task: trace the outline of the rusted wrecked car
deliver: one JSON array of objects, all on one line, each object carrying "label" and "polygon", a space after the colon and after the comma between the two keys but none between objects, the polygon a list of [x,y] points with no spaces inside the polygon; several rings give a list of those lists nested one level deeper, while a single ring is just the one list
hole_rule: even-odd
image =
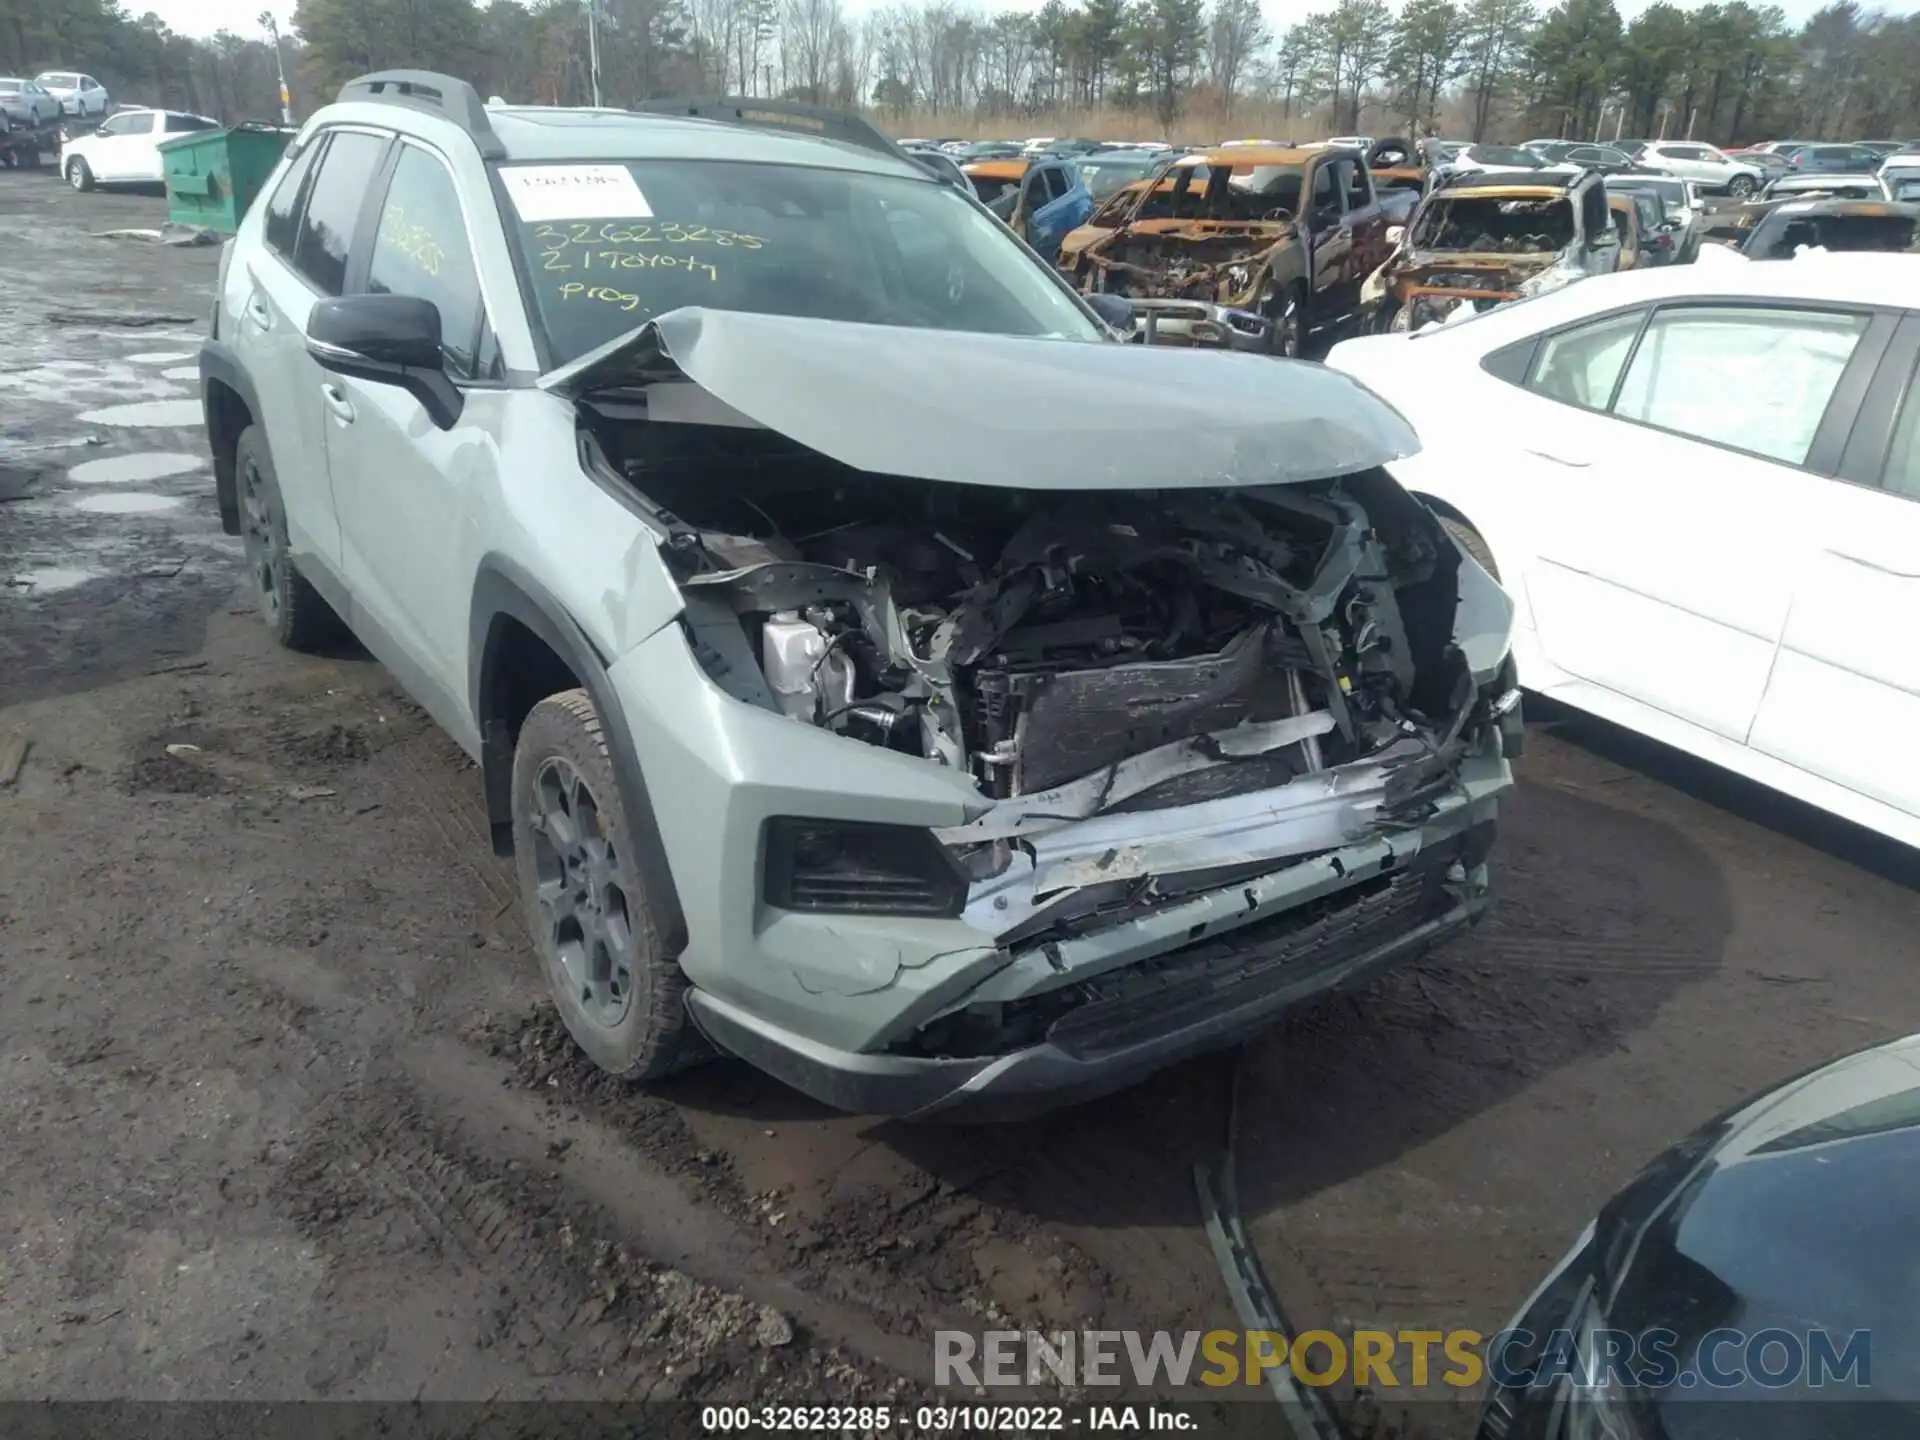
[{"label": "rusted wrecked car", "polygon": [[1363,301],[1378,304],[1373,311],[1373,328],[1406,332],[1446,319],[1463,304],[1477,311],[1621,267],[1622,244],[1611,215],[1602,176],[1594,171],[1543,170],[1520,172],[1485,171],[1442,176],[1414,214],[1391,257],[1363,286]]},{"label": "rusted wrecked car", "polygon": [[1058,264],[1083,292],[1121,294],[1131,301],[1148,342],[1297,356],[1308,336],[1338,328],[1359,315],[1361,282],[1386,259],[1388,218],[1364,158],[1358,150],[1259,145],[1230,147],[1178,157],[1160,172],[1121,191],[1063,242]]}]

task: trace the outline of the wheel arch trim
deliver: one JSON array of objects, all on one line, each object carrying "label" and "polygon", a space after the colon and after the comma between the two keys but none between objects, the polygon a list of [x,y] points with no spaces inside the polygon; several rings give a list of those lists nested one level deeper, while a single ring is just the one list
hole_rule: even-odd
[{"label": "wheel arch trim", "polygon": [[502,653],[496,641],[499,620],[513,619],[535,635],[570,667],[598,711],[620,798],[634,836],[636,860],[665,954],[676,958],[686,947],[687,931],[684,910],[674,884],[645,776],[616,691],[607,674],[608,662],[563,604],[522,566],[505,556],[492,552],[481,559],[476,575],[470,612],[468,668],[471,710],[482,741],[480,759],[487,813],[495,854],[512,854],[512,744],[504,719],[489,713]]},{"label": "wheel arch trim", "polygon": [[203,341],[199,358],[203,418],[214,463],[217,502],[223,529],[227,534],[239,534],[237,479],[233,449],[217,443],[213,397],[215,384],[223,386],[237,394],[245,405],[271,456],[271,445],[267,437],[256,389],[233,349],[219,340]]}]

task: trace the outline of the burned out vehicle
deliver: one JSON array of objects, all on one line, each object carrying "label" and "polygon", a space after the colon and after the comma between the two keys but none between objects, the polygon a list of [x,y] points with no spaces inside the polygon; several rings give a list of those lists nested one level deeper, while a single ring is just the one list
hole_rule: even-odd
[{"label": "burned out vehicle", "polygon": [[1126,344],[977,202],[855,119],[775,101],[678,102],[673,115],[485,107],[461,81],[403,71],[357,81],[305,126],[226,253],[202,380],[223,522],[243,536],[263,615],[284,644],[316,645],[344,621],[476,760],[496,846],[514,857],[529,929],[557,1010],[582,1050],[606,1071],[654,1079],[719,1050],[852,1111],[985,1114],[1100,1092],[1260,1029],[1286,1008],[1356,983],[1469,927],[1487,906],[1489,853],[1519,731],[1508,597],[1381,467],[1418,447],[1404,420],[1363,386],[1329,370]]},{"label": "burned out vehicle", "polygon": [[1158,175],[1130,186],[1063,243],[1059,265],[1084,292],[1122,295],[1131,301],[1149,342],[1296,356],[1309,336],[1337,329],[1359,318],[1361,282],[1386,258],[1388,217],[1359,150],[1248,145],[1180,156]]},{"label": "burned out vehicle", "polygon": [[1381,298],[1372,320],[1376,329],[1406,331],[1445,319],[1462,305],[1480,310],[1619,268],[1623,249],[1610,212],[1603,178],[1595,171],[1472,172],[1441,176],[1411,220],[1390,260],[1371,280],[1367,289]]},{"label": "burned out vehicle", "polygon": [[1920,204],[1856,200],[1795,200],[1775,205],[1753,225],[1740,246],[1741,253],[1751,260],[1791,259],[1802,249],[1855,252],[1920,253]]}]

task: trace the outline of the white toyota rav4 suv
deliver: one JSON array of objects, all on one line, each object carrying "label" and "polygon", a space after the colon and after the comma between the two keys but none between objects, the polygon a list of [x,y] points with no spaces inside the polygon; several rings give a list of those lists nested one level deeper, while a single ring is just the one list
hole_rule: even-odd
[{"label": "white toyota rav4 suv", "polygon": [[357,80],[304,127],[225,254],[201,382],[224,522],[244,539],[263,615],[284,643],[306,646],[344,621],[478,762],[498,847],[513,854],[553,1000],[581,1048],[608,1071],[655,1077],[718,1048],[843,1108],[894,1113],[1005,1111],[1101,1091],[1255,1031],[1287,1007],[1352,984],[1468,928],[1487,907],[1489,851],[1519,729],[1505,594],[1381,468],[1418,447],[1401,417],[1358,383],[1320,367],[1129,344],[962,187],[939,179],[858,119],[768,100],[679,103],[676,114],[487,107],[459,80],[403,71]]}]

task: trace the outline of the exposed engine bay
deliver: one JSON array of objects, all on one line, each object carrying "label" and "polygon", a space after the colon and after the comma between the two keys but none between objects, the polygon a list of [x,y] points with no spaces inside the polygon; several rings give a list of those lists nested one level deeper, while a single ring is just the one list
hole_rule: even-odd
[{"label": "exposed engine bay", "polygon": [[1562,251],[1577,238],[1573,202],[1564,196],[1537,198],[1503,198],[1464,195],[1455,197],[1434,197],[1418,218],[1409,244],[1416,249],[1487,254],[1542,254]]},{"label": "exposed engine bay", "polygon": [[1250,225],[1216,226],[1165,233],[1132,231],[1087,251],[1086,261],[1104,273],[1100,287],[1110,293],[1150,298],[1201,299],[1241,305],[1253,304],[1279,253],[1298,247],[1298,234],[1291,222]]},{"label": "exposed engine bay", "polygon": [[686,632],[705,671],[735,697],[863,742],[966,772],[985,796],[1010,804],[986,841],[1005,841],[1016,817],[1044,798],[1049,820],[1197,803],[1277,787],[1299,776],[1390,753],[1416,763],[1398,788],[1408,797],[1443,774],[1475,696],[1468,666],[1452,640],[1459,558],[1429,513],[1378,469],[1329,480],[1254,488],[1050,492],[868,475],[763,428],[644,423],[644,400],[601,395],[580,405],[607,467],[632,483],[671,532],[667,552],[686,601]]}]

